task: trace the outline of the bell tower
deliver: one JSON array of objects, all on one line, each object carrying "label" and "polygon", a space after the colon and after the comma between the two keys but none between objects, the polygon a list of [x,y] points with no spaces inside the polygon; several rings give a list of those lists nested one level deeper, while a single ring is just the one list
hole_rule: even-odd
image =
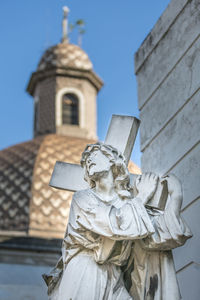
[{"label": "bell tower", "polygon": [[102,81],[94,71],[93,66],[88,56],[79,46],[69,43],[67,27],[69,9],[66,7],[62,8],[64,12],[62,24],[62,38],[60,43],[47,49],[43,55],[39,63],[36,71],[32,73],[27,88],[28,93],[34,97],[34,137],[50,133],[55,133],[63,135],[84,138],[89,138],[96,139],[96,98],[97,94],[103,85]]}]

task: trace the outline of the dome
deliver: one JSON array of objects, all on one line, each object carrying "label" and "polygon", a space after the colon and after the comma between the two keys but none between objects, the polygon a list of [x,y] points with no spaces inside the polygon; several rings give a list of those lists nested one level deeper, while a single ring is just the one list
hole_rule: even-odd
[{"label": "dome", "polygon": [[30,141],[16,145],[0,151],[0,198],[1,208],[0,215],[0,230],[13,231],[22,231],[30,234],[42,236],[50,232],[52,237],[62,236],[66,227],[72,192],[57,190],[48,186],[55,162],[58,160],[74,163],[79,163],[81,154],[87,143],[93,142],[93,140],[89,140],[52,134],[44,136],[38,137]]},{"label": "dome", "polygon": [[[1,207],[0,216],[0,231],[25,233],[29,236],[56,238],[62,238],[65,231],[68,218],[70,205],[72,197],[72,192],[55,189],[48,185],[56,161],[58,160],[73,163],[79,163],[81,155],[87,143],[93,143],[95,140],[90,140],[78,138],[63,136],[56,134],[50,134],[39,137],[27,142],[15,145],[4,150],[0,151],[0,203]],[[140,174],[140,170],[132,161],[129,165],[129,171]]]},{"label": "dome", "polygon": [[78,46],[73,44],[67,43],[60,43],[56,45],[47,49],[43,55],[39,63],[37,71],[41,71],[46,70],[52,68],[65,68],[78,69],[85,70],[87,71],[92,70],[93,66],[87,54]]}]

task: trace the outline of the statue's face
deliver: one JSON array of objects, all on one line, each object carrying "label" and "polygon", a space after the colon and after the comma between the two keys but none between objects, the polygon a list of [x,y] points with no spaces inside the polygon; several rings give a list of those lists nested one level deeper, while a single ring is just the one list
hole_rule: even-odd
[{"label": "statue's face", "polygon": [[106,156],[99,150],[94,150],[88,157],[86,160],[86,167],[89,177],[93,176],[94,175],[106,172],[110,170],[112,164],[107,156]]}]

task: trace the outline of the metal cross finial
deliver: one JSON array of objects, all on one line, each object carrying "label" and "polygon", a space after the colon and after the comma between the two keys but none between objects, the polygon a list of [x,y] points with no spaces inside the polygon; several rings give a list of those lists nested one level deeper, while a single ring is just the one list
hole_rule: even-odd
[{"label": "metal cross finial", "polygon": [[68,41],[68,18],[69,8],[66,6],[64,6],[63,9],[63,14],[62,29],[63,30],[62,33],[62,43],[67,43]]}]

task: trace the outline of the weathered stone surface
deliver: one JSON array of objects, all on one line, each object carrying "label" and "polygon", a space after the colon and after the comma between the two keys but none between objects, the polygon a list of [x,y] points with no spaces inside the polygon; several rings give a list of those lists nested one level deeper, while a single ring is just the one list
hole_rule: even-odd
[{"label": "weathered stone surface", "polygon": [[84,171],[79,164],[72,164],[59,161],[57,161],[54,167],[54,168],[49,185],[52,187],[71,191],[75,191],[88,188],[89,187],[87,183],[84,179]]},{"label": "weathered stone surface", "polygon": [[181,180],[183,189],[183,201],[182,208],[186,207],[189,203],[199,197],[200,193],[200,162],[199,153],[200,155],[200,143],[186,155],[183,160],[180,161],[170,172],[174,173],[177,177]]},{"label": "weathered stone surface", "polygon": [[136,137],[140,123],[140,122],[137,118],[130,116],[116,115],[112,115],[112,119],[106,136],[105,143],[111,145],[121,151],[125,157],[128,164],[132,151]]},{"label": "weathered stone surface", "polygon": [[[106,144],[111,145],[121,151],[125,157],[127,165],[131,155],[135,140],[138,130],[140,122],[137,118],[131,116],[113,115],[108,130],[105,141]],[[53,173],[51,178],[50,185],[55,188],[63,189],[71,191],[76,191],[82,189],[86,189],[88,186],[84,179],[84,172],[80,165],[72,164],[65,163],[58,160],[55,165]]]},{"label": "weathered stone surface", "polygon": [[198,0],[192,0],[194,1],[189,1],[187,5],[179,16],[176,21],[159,43],[158,45],[144,63],[137,76],[138,86],[139,104],[139,108],[141,108],[150,96],[160,84],[166,76],[173,68],[185,52],[199,35],[200,19],[200,4]]},{"label": "weathered stone surface", "polygon": [[135,54],[135,72],[137,73],[138,69],[140,68],[144,61],[153,50],[154,48],[172,24],[176,18],[177,16],[187,3],[190,0],[172,0],[167,7],[157,22],[152,30],[145,39],[142,44],[138,50]]},{"label": "weathered stone surface", "polygon": [[193,263],[190,265],[177,274],[178,279],[182,297],[182,300],[186,300],[190,299],[193,300],[197,300],[199,299],[200,291],[200,286],[199,282],[200,274],[200,265],[195,263]]},{"label": "weathered stone surface", "polygon": [[[141,145],[141,150],[143,150],[146,146],[165,125],[170,119],[184,104],[193,94],[200,86],[200,78],[199,74],[200,64],[200,38],[199,38],[192,47],[180,62],[169,76],[151,98],[144,107],[140,113],[140,117],[142,121],[140,129]],[[148,118],[144,117],[148,115]]]},{"label": "weathered stone surface", "polygon": [[[180,299],[171,250],[184,244],[191,236],[191,232],[180,216],[180,208],[183,196],[180,181],[172,174],[164,177],[166,198],[171,198],[163,212],[154,209],[156,204],[150,201],[157,193],[164,198],[158,176],[153,173],[145,173],[135,179],[134,195],[131,193],[128,185],[129,175],[126,164],[126,158],[115,147],[102,143],[88,144],[82,155],[81,164],[84,170],[84,177],[89,184],[90,188],[77,191],[74,195],[72,200],[68,225],[62,248],[62,256],[59,262],[50,274],[45,274],[43,277],[48,287],[48,291],[52,300],[57,298],[68,299],[101,299],[106,292],[106,298],[115,299],[120,295],[120,299],[136,299],[149,298],[152,279],[156,277],[157,286],[153,298],[158,299]],[[131,273],[130,290],[126,289],[128,281],[118,280],[126,275],[118,266],[127,264],[132,269]],[[112,137],[113,130],[111,125],[106,140],[117,142]],[[133,130],[132,126],[128,126],[131,135]],[[130,250],[134,259],[134,266],[130,255]],[[123,245],[114,241],[124,241]],[[89,289],[85,288],[90,281]],[[124,126],[127,130],[127,122]],[[130,138],[128,133],[126,140]],[[99,281],[105,283],[100,285]],[[122,140],[123,144],[127,142]]]},{"label": "weathered stone surface", "polygon": [[[200,272],[199,261],[200,236],[199,231],[200,196],[200,109],[199,92],[200,84],[199,74],[200,60],[200,4],[199,0],[182,1],[178,0],[172,0],[167,8],[139,50],[139,54],[135,57],[138,86],[139,103],[141,124],[141,148],[143,152],[142,159],[142,171],[152,171],[162,174],[166,172],[174,173],[181,181],[183,186],[183,210],[182,215],[193,232],[193,238],[183,246],[174,250],[174,257],[176,269],[179,270],[178,277],[181,293],[184,300],[192,299],[197,300],[200,294],[199,283]],[[170,8],[174,7],[174,13]]]},{"label": "weathered stone surface", "polygon": [[142,167],[143,171],[153,171],[157,173],[162,174],[166,172],[186,153],[199,141],[200,125],[199,119],[200,111],[200,103],[199,99],[200,95],[199,91],[184,107],[175,118],[173,118],[169,124],[164,128],[156,139],[152,141],[152,142],[145,151],[142,156]]},{"label": "weathered stone surface", "polygon": [[183,246],[175,249],[173,252],[176,270],[178,271],[179,269],[193,261],[197,263],[200,263],[199,249],[200,249],[200,233],[199,229],[200,203],[200,198],[197,200],[186,209],[182,214],[183,217],[186,222],[190,228],[193,234],[193,238],[187,243]]}]

